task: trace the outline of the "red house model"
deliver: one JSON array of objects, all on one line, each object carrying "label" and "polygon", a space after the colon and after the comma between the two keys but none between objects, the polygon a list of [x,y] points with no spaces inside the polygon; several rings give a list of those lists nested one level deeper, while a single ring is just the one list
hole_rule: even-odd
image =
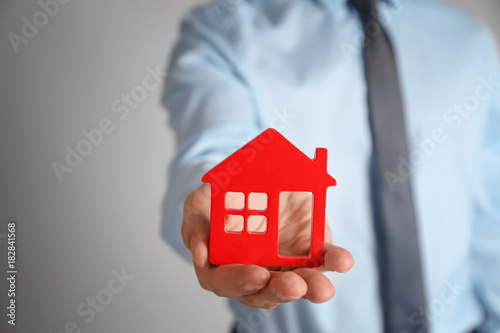
[{"label": "red house model", "polygon": [[[317,267],[323,263],[325,228],[325,211],[326,191],[328,187],[336,185],[336,180],[327,173],[327,149],[317,147],[315,159],[310,159],[298,149],[276,130],[268,129],[212,169],[202,177],[202,181],[211,184],[211,215],[209,257],[212,264],[218,265],[235,263],[277,267],[281,266],[294,267]],[[280,193],[288,191],[312,192],[313,205],[311,239],[311,247],[308,255],[282,255],[278,254],[279,216],[279,203]],[[230,223],[231,229],[227,230]]]}]

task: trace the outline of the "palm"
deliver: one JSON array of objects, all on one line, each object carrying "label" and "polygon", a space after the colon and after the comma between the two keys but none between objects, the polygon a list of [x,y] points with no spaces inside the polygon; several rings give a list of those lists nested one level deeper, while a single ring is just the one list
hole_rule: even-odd
[{"label": "palm", "polygon": [[[279,227],[279,253],[283,255],[306,255],[309,253],[311,241],[311,227],[312,220],[313,202],[311,194],[304,192],[288,192],[282,194],[280,198]],[[329,228],[326,225],[326,241],[329,242],[331,237]]]}]

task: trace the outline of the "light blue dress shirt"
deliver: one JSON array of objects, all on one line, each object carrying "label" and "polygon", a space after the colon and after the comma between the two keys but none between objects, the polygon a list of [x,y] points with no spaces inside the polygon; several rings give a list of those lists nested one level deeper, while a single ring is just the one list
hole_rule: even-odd
[{"label": "light blue dress shirt", "polygon": [[[209,4],[192,11],[184,18],[180,37],[173,53],[166,85],[165,104],[170,111],[170,121],[177,135],[177,154],[170,168],[168,192],[165,202],[163,236],[186,260],[191,258],[181,239],[182,207],[186,195],[200,184],[204,173],[266,128],[275,127],[308,156],[313,157],[316,146],[329,149],[328,172],[337,179],[338,185],[328,190],[327,217],[335,243],[348,249],[355,257],[355,265],[347,274],[327,273],[337,289],[334,299],[322,304],[312,304],[305,299],[285,304],[273,310],[246,308],[233,299],[231,305],[237,315],[239,332],[317,332],[366,333],[383,331],[369,185],[369,166],[371,147],[362,56],[363,32],[357,13],[343,0],[318,1],[306,0],[227,0]],[[401,159],[400,172],[389,181],[404,181],[411,173],[418,223],[427,305],[408,315],[410,322],[418,329],[428,324],[432,332],[457,333],[480,327],[480,332],[500,332],[500,75],[498,58],[491,37],[480,24],[463,13],[434,0],[380,2],[380,15],[395,48],[404,99],[410,149],[410,159]],[[424,311],[430,320],[423,321]]]}]

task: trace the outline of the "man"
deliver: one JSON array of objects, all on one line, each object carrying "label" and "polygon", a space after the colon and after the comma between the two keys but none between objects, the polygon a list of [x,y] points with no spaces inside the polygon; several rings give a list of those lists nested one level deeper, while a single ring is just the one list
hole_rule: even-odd
[{"label": "man", "polygon": [[[373,176],[374,147],[367,95],[373,87],[367,84],[366,50],[380,33],[380,23],[392,43],[403,103],[408,156],[399,155],[397,169],[381,180],[391,189],[411,183],[418,238],[418,253],[426,301],[401,315],[408,328],[405,332],[500,332],[500,138],[500,71],[494,45],[484,28],[466,15],[434,0],[406,1],[379,1],[375,21],[365,23],[351,3],[344,0],[257,0],[224,2],[206,5],[193,11],[184,19],[180,38],[173,54],[166,86],[165,103],[171,113],[171,123],[177,134],[177,155],[171,167],[169,189],[165,203],[164,237],[182,255],[193,262],[201,287],[228,298],[237,317],[237,332],[394,332],[387,325],[388,312],[383,289],[385,276],[379,274],[384,266],[376,214],[381,198],[374,189]],[[201,176],[215,165],[265,129],[273,126],[312,158],[316,146],[329,149],[328,173],[337,179],[339,185],[328,190],[325,264],[318,269],[270,270],[262,267],[237,265],[212,266],[208,259],[210,185],[201,185]],[[287,239],[306,240],[307,221],[297,217],[307,208],[307,200],[296,198],[285,203],[290,229]]]}]

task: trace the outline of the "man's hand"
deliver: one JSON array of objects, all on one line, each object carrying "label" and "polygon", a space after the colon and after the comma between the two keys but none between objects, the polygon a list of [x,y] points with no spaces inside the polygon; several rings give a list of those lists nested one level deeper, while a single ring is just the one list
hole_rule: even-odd
[{"label": "man's hand", "polygon": [[[235,264],[215,266],[209,262],[208,253],[208,245],[210,226],[210,185],[204,184],[188,195],[184,205],[184,218],[182,228],[182,235],[185,245],[192,253],[196,273],[201,286],[219,296],[238,299],[240,303],[246,306],[270,309],[284,303],[303,298],[315,303],[321,303],[327,301],[333,297],[335,290],[329,279],[323,275],[322,271],[346,272],[352,267],[354,262],[351,254],[346,250],[331,244],[331,234],[327,225],[325,247],[324,262],[323,266],[317,268],[277,269],[266,268],[254,265],[245,265]],[[294,193],[284,197],[280,205],[280,237],[279,252],[285,254],[306,254],[310,243],[311,207],[312,202],[308,194]]]}]

